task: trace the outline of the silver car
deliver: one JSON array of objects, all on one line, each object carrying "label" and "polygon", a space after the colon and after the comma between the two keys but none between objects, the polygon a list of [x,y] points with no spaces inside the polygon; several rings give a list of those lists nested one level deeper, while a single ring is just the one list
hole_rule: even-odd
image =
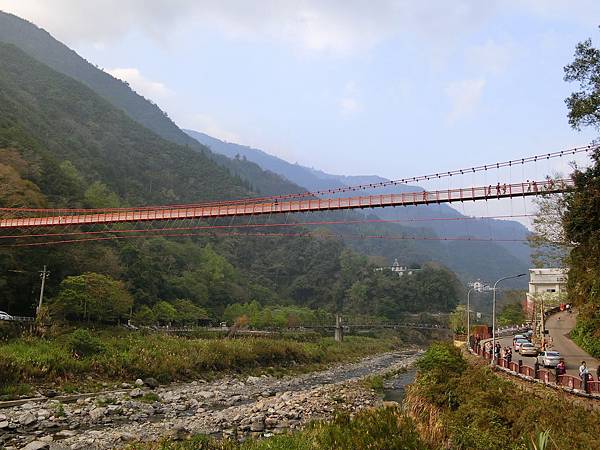
[{"label": "silver car", "polygon": [[3,311],[0,311],[0,320],[11,320],[13,319],[12,316],[7,313]]},{"label": "silver car", "polygon": [[544,367],[556,367],[560,360],[561,356],[559,352],[555,351],[543,351],[538,354],[537,358],[537,362]]},{"label": "silver car", "polygon": [[519,349],[519,353],[523,356],[534,356],[534,357],[538,355],[538,350],[533,343],[525,342],[520,345]]}]

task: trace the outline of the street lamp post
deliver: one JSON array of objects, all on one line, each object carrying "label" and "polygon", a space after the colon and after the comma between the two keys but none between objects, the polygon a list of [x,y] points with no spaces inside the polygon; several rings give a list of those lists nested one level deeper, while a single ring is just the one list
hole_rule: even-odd
[{"label": "street lamp post", "polygon": [[523,274],[514,275],[501,278],[496,281],[492,289],[493,290],[492,321],[492,332],[493,336],[492,341],[492,354],[491,365],[494,366],[496,362],[495,348],[496,346],[496,290],[498,283],[505,280],[510,279],[522,277],[528,274],[522,273]]}]

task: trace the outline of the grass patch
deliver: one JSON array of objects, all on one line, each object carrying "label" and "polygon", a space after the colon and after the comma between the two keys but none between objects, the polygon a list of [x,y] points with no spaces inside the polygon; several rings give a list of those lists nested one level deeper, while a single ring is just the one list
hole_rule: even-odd
[{"label": "grass patch", "polygon": [[[78,384],[86,384],[86,377],[91,376],[93,380],[130,381],[138,378],[153,377],[163,383],[179,380],[188,380],[202,377],[207,378],[223,372],[243,373],[266,370],[272,374],[282,374],[286,369],[339,362],[395,349],[400,342],[396,339],[386,338],[380,339],[350,336],[342,343],[337,343],[331,338],[321,338],[302,341],[255,337],[199,339],[156,334],[98,332],[93,334],[77,332],[50,339],[28,337],[0,344],[0,389],[13,389],[25,383],[38,384],[56,383],[62,386],[66,383],[70,390],[76,390]],[[85,356],[73,351],[74,341],[86,349]]]},{"label": "grass patch", "polygon": [[384,389],[384,379],[383,377],[378,375],[373,375],[375,376],[370,376],[364,379],[364,382],[365,386],[376,391],[377,392],[382,392]]},{"label": "grass patch", "polygon": [[159,395],[155,393],[151,392],[149,392],[144,395],[137,400],[142,402],[149,403],[153,403],[158,402],[161,400]]},{"label": "grass patch", "polygon": [[382,408],[375,410],[363,411],[352,417],[346,414],[339,415],[330,422],[321,422],[313,423],[303,430],[292,434],[282,435],[259,440],[251,440],[241,443],[224,440],[219,441],[203,436],[198,436],[191,440],[183,442],[176,442],[164,441],[154,443],[133,445],[128,450],[316,450],[357,450],[370,449],[403,450],[425,450],[431,448],[421,441],[414,429],[414,424],[397,408]]},{"label": "grass patch", "polygon": [[434,344],[425,354],[418,365],[420,371],[415,383],[407,389],[406,404],[416,422],[421,425],[422,435],[429,433],[429,442],[448,443],[452,449],[519,450],[533,448],[534,442],[538,442],[544,432],[548,431],[546,450],[572,450],[597,448],[597,431],[600,426],[600,412],[587,410],[569,401],[568,397],[555,395],[550,390],[548,395],[537,395],[519,389],[517,385],[494,374],[488,366],[468,366],[458,350],[450,344]]},{"label": "grass patch", "polygon": [[29,384],[21,383],[13,384],[5,386],[0,386],[0,399],[8,399],[17,398],[21,396],[30,396],[33,392],[33,388]]}]

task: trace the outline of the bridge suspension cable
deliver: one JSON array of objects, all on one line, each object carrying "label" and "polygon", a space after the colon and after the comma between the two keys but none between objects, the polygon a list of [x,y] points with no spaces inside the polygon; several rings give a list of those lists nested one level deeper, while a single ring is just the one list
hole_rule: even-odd
[{"label": "bridge suspension cable", "polygon": [[360,240],[373,239],[377,240],[408,241],[446,241],[479,242],[527,242],[527,239],[507,238],[488,238],[469,236],[460,236],[444,237],[430,236],[380,235],[363,234],[327,233],[302,232],[298,233],[225,232],[210,232],[205,231],[194,233],[149,233],[133,235],[117,235],[77,239],[68,239],[26,243],[20,243],[0,245],[0,248],[31,247],[50,246],[55,245],[105,241],[129,239],[142,239],[160,237],[271,237],[275,238],[288,237],[297,237],[295,238],[307,237],[327,239],[355,239]]},{"label": "bridge suspension cable", "polygon": [[[575,148],[535,155],[517,159],[471,167],[394,180],[390,180],[377,183],[362,184],[343,187],[270,196],[244,198],[240,199],[181,204],[146,206],[135,207],[136,211],[192,207],[201,207],[215,205],[238,205],[264,201],[268,202],[277,200],[324,196],[336,194],[388,187],[411,183],[480,172],[552,159],[593,151],[600,148],[600,144],[592,144]],[[131,207],[122,207],[120,208],[78,208],[74,209],[66,208],[61,210],[67,213],[82,213],[131,211]],[[15,212],[48,213],[57,211],[57,208],[0,208],[0,212]]]}]

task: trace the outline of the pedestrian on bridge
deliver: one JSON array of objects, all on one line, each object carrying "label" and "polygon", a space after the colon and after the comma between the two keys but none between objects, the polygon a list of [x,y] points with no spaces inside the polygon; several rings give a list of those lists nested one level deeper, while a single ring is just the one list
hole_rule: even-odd
[{"label": "pedestrian on bridge", "polygon": [[585,361],[583,361],[582,360],[581,365],[579,368],[579,377],[583,380],[585,377],[586,379],[589,372]]}]

